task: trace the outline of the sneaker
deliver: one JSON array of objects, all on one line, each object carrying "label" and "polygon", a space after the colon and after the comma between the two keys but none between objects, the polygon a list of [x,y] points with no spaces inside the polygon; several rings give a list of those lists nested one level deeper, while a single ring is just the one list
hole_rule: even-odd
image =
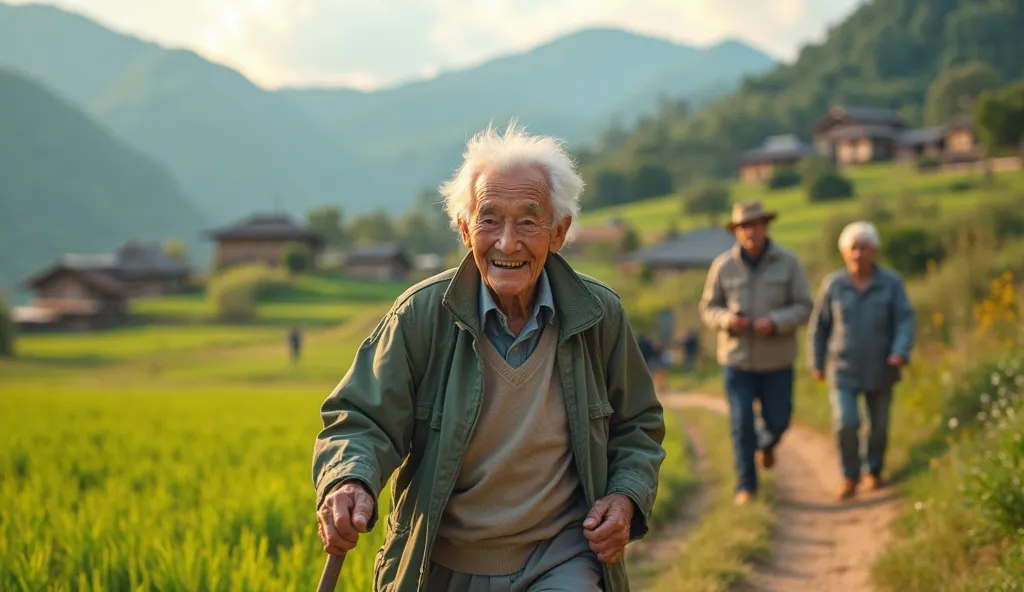
[{"label": "sneaker", "polygon": [[884,485],[883,481],[880,475],[874,474],[869,474],[866,479],[866,487],[870,490],[877,490],[881,489]]},{"label": "sneaker", "polygon": [[735,505],[739,506],[744,505],[748,503],[753,500],[754,495],[747,491],[740,491],[735,495],[734,500]]},{"label": "sneaker", "polygon": [[857,481],[852,479],[845,479],[838,493],[838,498],[841,500],[847,500],[855,496],[857,485]]},{"label": "sneaker", "polygon": [[757,452],[760,463],[764,469],[770,469],[774,466],[775,462],[774,453],[773,449],[764,449]]}]

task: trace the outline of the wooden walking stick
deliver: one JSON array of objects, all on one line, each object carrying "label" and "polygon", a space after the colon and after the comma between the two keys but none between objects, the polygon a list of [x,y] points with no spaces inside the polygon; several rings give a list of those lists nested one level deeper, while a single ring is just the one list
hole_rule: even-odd
[{"label": "wooden walking stick", "polygon": [[335,590],[344,561],[344,556],[328,555],[318,586],[317,592],[332,592]]}]

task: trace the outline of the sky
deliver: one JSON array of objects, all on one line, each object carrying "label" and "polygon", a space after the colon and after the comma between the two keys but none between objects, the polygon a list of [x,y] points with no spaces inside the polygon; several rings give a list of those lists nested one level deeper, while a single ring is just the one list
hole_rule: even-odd
[{"label": "sky", "polygon": [[[473,65],[505,53],[522,51],[569,32],[591,26],[613,26],[693,45],[708,45],[726,38],[739,38],[783,61],[792,60],[805,42],[822,39],[828,26],[836,24],[863,0],[50,0],[43,2],[86,15],[108,27],[171,46],[190,48],[210,59],[233,67],[263,87],[343,85],[369,90],[419,78],[430,78],[445,70]],[[14,4],[40,3],[40,0],[2,0]]]}]

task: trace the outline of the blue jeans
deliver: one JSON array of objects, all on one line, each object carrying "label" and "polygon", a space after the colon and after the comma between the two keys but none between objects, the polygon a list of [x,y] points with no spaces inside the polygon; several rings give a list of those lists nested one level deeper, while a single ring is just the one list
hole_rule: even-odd
[{"label": "blue jeans", "polygon": [[858,395],[863,394],[866,403],[869,426],[866,458],[869,472],[876,476],[880,476],[884,463],[884,456],[886,449],[892,392],[890,388],[877,391],[860,393],[856,391],[844,389],[834,389],[830,392],[836,438],[840,454],[841,466],[845,478],[859,480],[862,472],[862,462],[859,437],[860,419]]},{"label": "blue jeans", "polygon": [[[731,432],[737,481],[736,490],[756,493],[758,484],[755,456],[755,451],[775,448],[790,424],[793,406],[794,370],[790,368],[767,372],[749,372],[726,366],[723,370],[724,384],[730,408]],[[763,426],[756,426],[753,404],[755,399],[760,401]]]}]

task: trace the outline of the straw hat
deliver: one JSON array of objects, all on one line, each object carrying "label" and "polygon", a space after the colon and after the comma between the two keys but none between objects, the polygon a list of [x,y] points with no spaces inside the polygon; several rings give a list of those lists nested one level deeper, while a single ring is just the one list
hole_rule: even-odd
[{"label": "straw hat", "polygon": [[778,216],[777,212],[764,210],[763,206],[760,200],[755,200],[757,199],[737,204],[733,208],[730,222],[724,227],[731,232],[738,226],[760,220],[767,222],[773,220]]}]

